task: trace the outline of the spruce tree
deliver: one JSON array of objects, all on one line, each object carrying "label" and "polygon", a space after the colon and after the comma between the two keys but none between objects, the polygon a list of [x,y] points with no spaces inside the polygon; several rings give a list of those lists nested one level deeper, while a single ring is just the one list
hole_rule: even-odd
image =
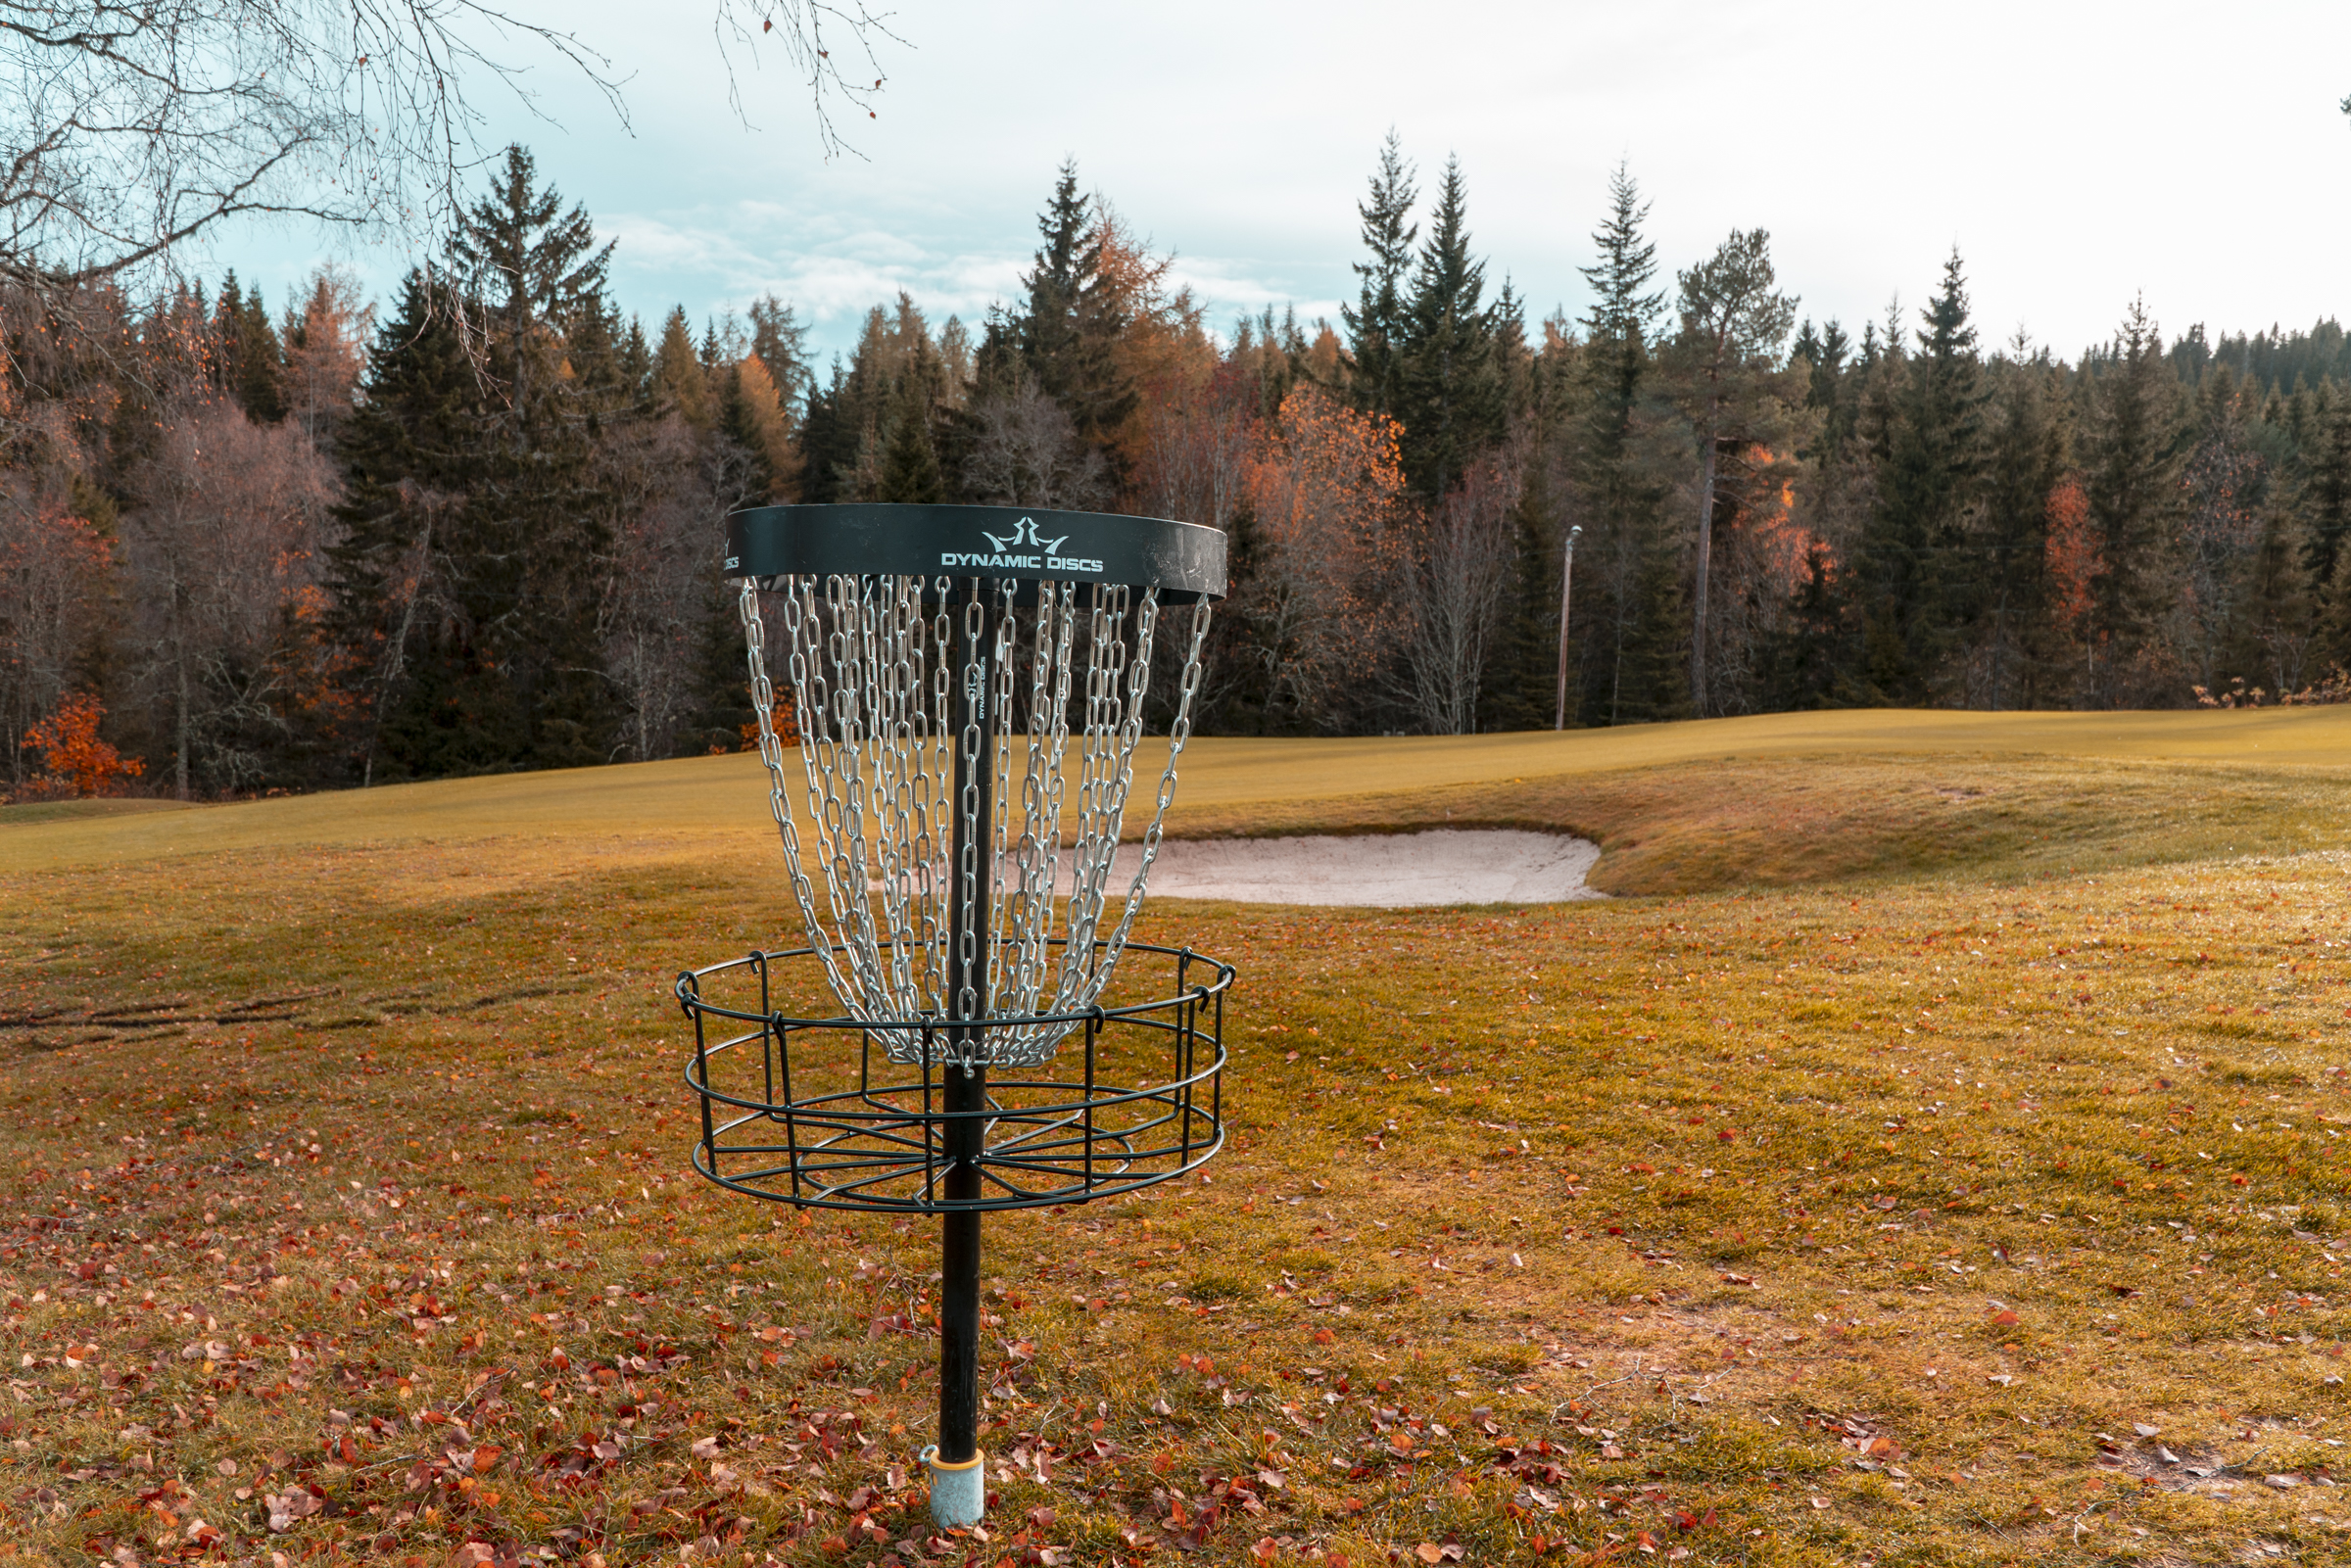
[{"label": "spruce tree", "polygon": [[2020,356],[2005,372],[1984,469],[1976,563],[1984,578],[1974,641],[1983,672],[1981,688],[1972,694],[1976,702],[1994,710],[2040,707],[2060,696],[2061,657],[2048,557],[2050,498],[2071,465],[2069,430],[2058,374],[2045,356]]},{"label": "spruce tree", "polygon": [[2313,660],[2323,629],[2321,604],[2314,595],[2306,565],[2308,540],[2298,513],[2281,499],[2261,508],[2259,536],[2245,566],[2246,606],[2245,646],[2240,657],[2249,668],[2261,672],[2258,680],[2280,697],[2299,690],[2322,672]]},{"label": "spruce tree", "polygon": [[1008,324],[1022,361],[1041,389],[1069,413],[1082,440],[1103,447],[1138,404],[1140,396],[1116,355],[1117,341],[1127,326],[1125,311],[1100,267],[1102,233],[1088,201],[1080,193],[1076,162],[1063,164],[1051,196],[1037,222],[1043,242],[1022,279],[1027,297]]},{"label": "spruce tree", "polygon": [[1408,480],[1421,496],[1435,500],[1453,488],[1464,468],[1503,434],[1504,402],[1496,361],[1496,324],[1483,300],[1484,266],[1470,255],[1465,210],[1465,185],[1457,160],[1449,158],[1430,218],[1429,235],[1418,256],[1404,316],[1404,333],[1396,352],[1403,462]]},{"label": "spruce tree", "polygon": [[374,655],[379,719],[366,771],[413,776],[600,762],[610,755],[610,708],[600,672],[598,610],[608,588],[613,500],[598,480],[593,442],[601,420],[624,410],[633,396],[602,282],[610,247],[597,248],[587,214],[537,183],[529,154],[510,147],[488,195],[463,213],[450,247],[454,277],[413,274],[370,359],[365,401],[348,422],[341,448],[349,481],[336,581],[343,618]]},{"label": "spruce tree", "polygon": [[1878,473],[1879,495],[1855,554],[1865,646],[1861,679],[1869,700],[1911,705],[1929,701],[1945,675],[1944,660],[1956,643],[1960,625],[1978,605],[1980,583],[1969,565],[1967,546],[1982,464],[1984,389],[1961,260],[1955,248],[1945,264],[1941,286],[1926,309],[1916,356],[1906,362],[1904,386],[1893,401]]},{"label": "spruce tree", "polygon": [[1403,159],[1397,134],[1392,128],[1384,142],[1366,201],[1358,206],[1362,238],[1370,260],[1352,265],[1361,282],[1358,304],[1340,308],[1349,348],[1348,396],[1358,409],[1394,416],[1400,411],[1402,393],[1398,347],[1406,332],[1406,281],[1412,266],[1418,228],[1408,220],[1417,198],[1413,171]]},{"label": "spruce tree", "polygon": [[2090,539],[2095,552],[2088,580],[2088,678],[2086,698],[2094,705],[2110,706],[2147,695],[2136,687],[2138,654],[2150,637],[2155,616],[2170,594],[2174,531],[2180,505],[2179,476],[2186,454],[2176,403],[2177,385],[2156,329],[2141,301],[2135,301],[2113,347],[2112,367],[2095,384],[2085,478]]},{"label": "spruce tree", "polygon": [[931,403],[926,376],[912,368],[903,378],[891,414],[876,499],[881,501],[913,504],[936,504],[944,499],[943,483],[930,430]]},{"label": "spruce tree", "polygon": [[1586,531],[1578,555],[1579,577],[1590,589],[1577,594],[1593,655],[1581,662],[1588,683],[1584,710],[1609,725],[1679,713],[1688,693],[1678,655],[1684,644],[1685,611],[1661,513],[1662,488],[1637,446],[1654,363],[1653,339],[1664,293],[1652,287],[1656,271],[1655,245],[1642,232],[1649,209],[1625,164],[1610,173],[1607,214],[1592,237],[1600,258],[1582,270],[1593,291],[1582,359],[1587,381],[1577,485]]},{"label": "spruce tree", "polygon": [[496,760],[478,748],[455,753],[423,742],[436,738],[418,722],[399,722],[395,716],[435,708],[426,689],[443,693],[473,672],[474,652],[448,613],[454,597],[453,552],[460,546],[455,515],[474,479],[470,457],[481,410],[481,386],[460,336],[446,281],[418,267],[405,277],[394,309],[376,331],[363,382],[366,393],[339,428],[337,449],[346,490],[336,513],[341,535],[328,548],[332,625],[352,666],[362,673],[351,762],[352,782],[472,771]]},{"label": "spruce tree", "polygon": [[853,464],[859,433],[850,416],[846,364],[836,355],[827,382],[809,392],[799,431],[802,465],[799,499],[808,504],[830,503],[845,499],[840,476]]},{"label": "spruce tree", "polygon": [[232,270],[226,273],[214,311],[214,380],[257,422],[274,422],[285,415],[283,345],[264,304],[260,289],[245,293]]},{"label": "spruce tree", "polygon": [[1851,436],[1854,409],[1844,393],[1847,356],[1852,347],[1840,322],[1832,317],[1817,335],[1807,320],[1792,355],[1806,367],[1804,407],[1819,414],[1819,424],[1811,447],[1799,455],[1832,459],[1842,456],[1845,443]]},{"label": "spruce tree", "polygon": [[[605,281],[612,245],[598,246],[588,213],[538,181],[530,154],[511,145],[488,194],[461,217],[450,251],[484,329],[482,358],[494,394],[475,453],[482,478],[463,516],[470,528],[479,618],[501,681],[517,712],[511,766],[582,766],[609,756],[609,708],[601,686],[595,631],[611,537],[611,499],[597,486],[591,442],[595,417],[621,401],[608,354],[575,364],[572,350],[606,342]],[[599,360],[603,376],[582,374]]]},{"label": "spruce tree", "polygon": [[2323,417],[2305,417],[2309,435],[2299,446],[2301,482],[2299,501],[2308,535],[2304,565],[2314,589],[2323,594],[2332,594],[2345,574],[2342,570],[2344,541],[2351,536],[2351,407],[2330,407]]},{"label": "spruce tree", "polygon": [[1648,367],[1651,335],[1664,303],[1664,291],[1651,289],[1656,270],[1655,246],[1641,231],[1649,211],[1626,165],[1621,163],[1610,176],[1608,215],[1592,237],[1601,257],[1593,265],[1580,268],[1595,296],[1585,320],[1590,346],[1588,356],[1600,396],[1595,400],[1594,416],[1606,459],[1621,454]]}]

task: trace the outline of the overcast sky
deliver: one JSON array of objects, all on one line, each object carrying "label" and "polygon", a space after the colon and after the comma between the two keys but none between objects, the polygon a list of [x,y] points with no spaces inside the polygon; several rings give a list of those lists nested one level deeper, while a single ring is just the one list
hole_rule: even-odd
[{"label": "overcast sky", "polygon": [[[2351,87],[2351,6],[1984,0],[1965,6],[1650,0],[1639,4],[1214,0],[1159,5],[1042,0],[906,0],[877,51],[888,79],[875,119],[842,124],[861,156],[824,160],[804,96],[777,55],[742,77],[752,125],[733,116],[704,0],[567,0],[558,14],[628,74],[629,129],[556,67],[538,71],[545,119],[489,91],[490,141],[524,140],[551,178],[619,243],[613,276],[622,305],[653,321],[675,302],[699,319],[771,291],[797,306],[824,353],[848,345],[864,309],[905,290],[936,319],[1009,298],[1035,243],[1034,217],[1065,156],[1176,264],[1221,326],[1270,304],[1334,319],[1360,254],[1355,204],[1391,124],[1430,187],[1449,153],[1465,171],[1474,246],[1540,314],[1580,311],[1609,167],[1623,158],[1654,204],[1650,229],[1667,271],[1703,258],[1732,227],[1768,227],[1783,283],[1813,317],[1881,318],[1897,291],[1911,325],[1956,243],[1988,348],[2022,327],[2068,357],[2108,335],[2136,292],[2171,337],[2200,320],[2215,334],[2351,312],[2344,262],[2351,213],[2351,130],[2336,104]],[[230,235],[216,255],[284,302],[289,282],[325,255],[313,234]],[[339,253],[379,292],[409,261],[398,244]]]}]

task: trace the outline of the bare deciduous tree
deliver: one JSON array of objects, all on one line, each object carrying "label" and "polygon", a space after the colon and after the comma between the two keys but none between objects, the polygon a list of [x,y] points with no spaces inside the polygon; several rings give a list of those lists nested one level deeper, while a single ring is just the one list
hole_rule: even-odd
[{"label": "bare deciduous tree", "polygon": [[1463,476],[1463,484],[1443,498],[1421,531],[1415,554],[1398,562],[1396,601],[1403,618],[1403,696],[1429,734],[1473,734],[1488,652],[1498,634],[1514,557],[1514,514],[1523,491],[1525,456],[1521,442],[1513,441],[1476,460]]},{"label": "bare deciduous tree", "polygon": [[235,404],[220,401],[185,405],[168,419],[154,448],[130,475],[134,503],[123,515],[124,559],[151,620],[129,629],[145,664],[143,675],[171,711],[174,791],[186,800],[199,781],[220,789],[248,788],[261,772],[260,760],[238,738],[240,733],[282,728],[279,686],[285,667],[275,643],[299,619],[300,602],[321,580],[319,529],[340,489],[331,464],[296,424],[255,424]]},{"label": "bare deciduous tree", "polygon": [[1250,391],[1237,374],[1221,369],[1189,398],[1154,400],[1143,412],[1143,447],[1136,481],[1146,508],[1156,515],[1226,529],[1245,494],[1252,419]]},{"label": "bare deciduous tree", "polygon": [[1016,387],[974,407],[981,428],[966,468],[966,482],[976,500],[989,504],[1082,510],[1106,504],[1110,478],[1102,454],[1081,443],[1069,413],[1042,393],[1034,377],[1024,372]]},{"label": "bare deciduous tree", "polygon": [[[582,73],[626,123],[626,107],[608,59],[575,32],[531,22],[483,0],[0,0],[0,277],[56,289],[139,271],[222,220],[252,214],[304,216],[334,224],[441,232],[459,211],[458,184],[486,153],[476,138],[488,120],[476,98],[494,85],[532,105],[529,67],[550,58]],[[886,16],[813,0],[717,0],[714,29],[732,85],[737,58],[755,64],[762,42],[779,43],[809,90],[826,153],[846,150],[832,120],[835,101],[865,110],[884,82],[870,45],[888,34]],[[836,55],[844,40],[866,56],[853,74]]]},{"label": "bare deciduous tree", "polygon": [[71,515],[55,501],[13,488],[0,495],[0,776],[22,784],[28,756],[23,745],[27,731],[75,685],[80,666],[105,632],[106,582],[111,557],[107,542],[88,521]]},{"label": "bare deciduous tree", "polygon": [[625,712],[624,744],[628,755],[640,761],[673,754],[692,708],[702,639],[710,633],[719,590],[710,546],[714,521],[733,506],[762,503],[766,497],[724,494],[729,476],[723,453],[707,457],[689,421],[674,412],[617,433],[604,466],[618,498],[613,591],[603,634],[605,669]]}]

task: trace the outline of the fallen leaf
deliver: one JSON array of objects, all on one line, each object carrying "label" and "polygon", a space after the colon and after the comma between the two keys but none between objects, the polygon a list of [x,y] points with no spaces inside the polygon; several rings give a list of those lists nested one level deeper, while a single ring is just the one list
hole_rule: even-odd
[{"label": "fallen leaf", "polygon": [[282,1494],[265,1496],[264,1499],[270,1531],[281,1533],[291,1528],[295,1522],[318,1513],[323,1505],[322,1500],[306,1488],[294,1487]]}]

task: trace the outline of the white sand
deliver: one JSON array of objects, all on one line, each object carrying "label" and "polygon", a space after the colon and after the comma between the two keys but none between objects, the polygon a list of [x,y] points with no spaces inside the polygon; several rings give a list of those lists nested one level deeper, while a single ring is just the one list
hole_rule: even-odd
[{"label": "white sand", "polygon": [[[1155,895],[1281,904],[1401,907],[1501,903],[1549,903],[1607,896],[1587,886],[1585,878],[1599,857],[1599,846],[1581,838],[1515,831],[1433,830],[1415,833],[1164,841],[1154,865],[1148,890]],[[1124,845],[1118,863],[1123,874],[1132,863]]]},{"label": "white sand", "polygon": [[[1572,836],[1505,830],[1432,830],[1412,833],[1162,841],[1147,888],[1151,895],[1274,904],[1387,907],[1553,903],[1609,896],[1586,885],[1586,877],[1600,856],[1598,844]],[[1108,888],[1113,909],[1122,902],[1140,850],[1128,841],[1120,846]],[[1073,886],[1074,869],[1065,857],[1058,879],[1065,897]],[[1008,881],[1019,879],[1009,861],[1003,869]]]}]

